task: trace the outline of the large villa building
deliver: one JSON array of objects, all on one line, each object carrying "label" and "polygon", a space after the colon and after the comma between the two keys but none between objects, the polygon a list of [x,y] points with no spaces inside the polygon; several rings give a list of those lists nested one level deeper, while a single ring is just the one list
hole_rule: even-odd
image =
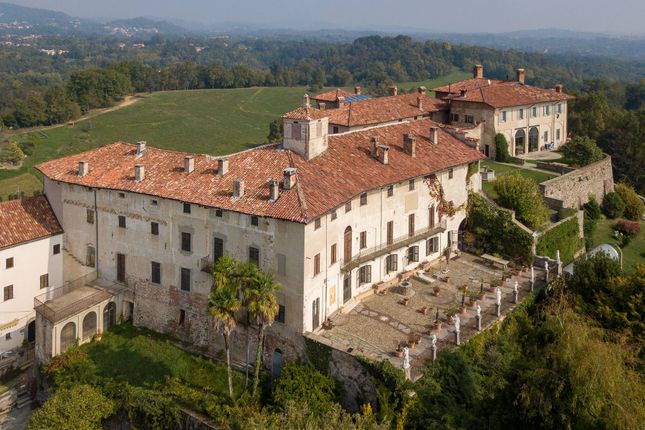
[{"label": "large villa building", "polygon": [[[327,318],[381,283],[390,281],[422,263],[439,259],[448,250],[457,249],[459,227],[465,219],[468,192],[480,192],[479,161],[491,154],[490,143],[481,143],[455,132],[455,123],[486,121],[483,142],[500,132],[515,136],[520,128],[532,137],[534,127],[563,143],[566,132],[566,101],[568,97],[560,91],[534,89],[517,82],[488,81],[479,76],[437,93],[442,100],[427,96],[423,87],[410,94],[398,95],[394,87],[390,96],[374,98],[337,90],[313,97],[315,108],[305,95],[302,106],[283,115],[284,141],[220,157],[156,149],[143,142],[132,144],[120,142],[37,165],[44,178],[44,202],[65,232],[62,238],[65,252],[94,273],[85,295],[55,297],[60,306],[55,310],[43,299],[37,320],[45,327],[41,361],[64,351],[75,336],[84,342],[120,318],[132,319],[136,325],[179,336],[197,345],[210,345],[215,335],[207,307],[214,262],[225,254],[272,272],[281,285],[276,329],[296,335],[316,330]],[[508,94],[505,103],[492,103],[489,94]],[[515,117],[524,108],[524,129]],[[94,321],[86,331],[84,327],[86,317]],[[532,94],[532,103],[517,94]],[[504,111],[508,125],[499,125]],[[534,148],[525,140],[524,151]],[[460,86],[472,85],[462,94]],[[539,106],[539,117],[531,116]]]}]

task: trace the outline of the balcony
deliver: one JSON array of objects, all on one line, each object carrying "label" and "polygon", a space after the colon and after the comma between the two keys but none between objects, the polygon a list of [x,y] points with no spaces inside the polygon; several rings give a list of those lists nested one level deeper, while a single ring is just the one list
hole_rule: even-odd
[{"label": "balcony", "polygon": [[432,227],[416,231],[412,236],[406,235],[395,238],[391,244],[384,243],[374,247],[361,249],[357,253],[353,255],[351,260],[347,262],[343,261],[341,269],[344,273],[350,271],[360,266],[365,263],[373,260],[377,258],[391,253],[396,250],[407,247],[416,242],[426,239],[435,235],[446,231],[447,225],[446,218]]},{"label": "balcony", "polygon": [[205,273],[212,274],[213,272],[214,264],[213,260],[208,257],[205,257],[200,259],[200,267],[201,271]]}]

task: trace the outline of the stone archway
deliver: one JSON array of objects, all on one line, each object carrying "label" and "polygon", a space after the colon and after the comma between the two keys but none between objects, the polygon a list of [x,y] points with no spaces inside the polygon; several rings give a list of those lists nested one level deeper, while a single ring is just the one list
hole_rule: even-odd
[{"label": "stone archway", "polygon": [[96,334],[97,330],[97,317],[96,312],[92,311],[85,315],[82,324],[82,335],[81,339],[84,341],[89,339]]},{"label": "stone archway", "polygon": [[539,131],[537,127],[531,127],[529,130],[529,152],[534,152],[539,150]]},{"label": "stone archway", "polygon": [[522,155],[525,151],[525,147],[526,133],[524,129],[517,129],[515,133],[514,140],[514,146],[515,156]]},{"label": "stone archway", "polygon": [[281,350],[279,349],[275,349],[272,355],[272,377],[275,379],[279,378],[281,374],[282,368],[283,354]]},{"label": "stone archway", "polygon": [[114,302],[110,302],[104,307],[103,314],[103,330],[104,332],[108,330],[116,324],[116,305]]},{"label": "stone archway", "polygon": [[73,322],[69,322],[64,325],[61,331],[60,338],[60,353],[64,353],[68,348],[75,344],[77,339],[76,332],[76,324]]}]

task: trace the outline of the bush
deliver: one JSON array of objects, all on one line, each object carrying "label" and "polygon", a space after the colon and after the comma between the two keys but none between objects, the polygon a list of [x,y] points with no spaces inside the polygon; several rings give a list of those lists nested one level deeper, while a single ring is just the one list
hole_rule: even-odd
[{"label": "bush", "polygon": [[24,160],[25,156],[23,152],[15,142],[11,142],[2,149],[0,149],[0,163],[8,163],[13,165],[17,165]]},{"label": "bush", "polygon": [[495,156],[496,161],[505,162],[510,162],[511,158],[508,149],[508,144],[506,139],[503,134],[497,133],[494,139],[495,147],[496,151]]},{"label": "bush", "polygon": [[35,143],[33,141],[29,140],[24,140],[20,142],[19,141],[18,145],[20,149],[24,154],[24,155],[28,156],[32,155],[35,147]]},{"label": "bush", "polygon": [[632,187],[625,184],[617,184],[615,188],[616,192],[621,198],[625,204],[624,215],[628,220],[637,221],[641,219],[645,213],[645,205]]},{"label": "bush", "polygon": [[510,174],[499,177],[494,183],[494,188],[498,196],[497,202],[504,207],[515,211],[517,219],[521,221],[530,228],[535,229],[547,222],[548,212],[537,184],[534,180],[523,176],[519,174]]},{"label": "bush", "polygon": [[585,166],[603,158],[603,153],[594,140],[585,136],[576,136],[567,144],[563,146],[562,151],[566,158],[574,161],[581,166]]},{"label": "bush", "polygon": [[335,385],[335,381],[329,377],[316,370],[310,365],[305,365],[296,363],[292,363],[285,366],[274,388],[272,397],[274,405],[283,410],[284,410],[291,401],[298,403],[305,403],[315,415],[320,415],[330,408],[336,398]]},{"label": "bush", "polygon": [[583,208],[586,216],[593,220],[598,220],[601,215],[601,209],[595,197],[596,196],[591,195],[588,202],[583,205]]},{"label": "bush", "polygon": [[579,236],[579,229],[578,218],[576,217],[557,226],[547,231],[538,239],[536,251],[538,255],[546,255],[554,259],[558,250],[560,251],[561,259],[564,264],[567,264],[573,260],[576,252],[582,248],[582,241]]},{"label": "bush", "polygon": [[616,230],[626,235],[633,237],[637,236],[640,232],[640,223],[637,221],[620,220],[616,225]]},{"label": "bush", "polygon": [[571,208],[560,208],[558,211],[558,220],[562,220],[576,214],[576,210]]},{"label": "bush", "polygon": [[625,208],[625,204],[619,194],[615,192],[609,192],[605,197],[603,201],[603,211],[605,215],[609,218],[613,219],[621,217],[623,215]]}]

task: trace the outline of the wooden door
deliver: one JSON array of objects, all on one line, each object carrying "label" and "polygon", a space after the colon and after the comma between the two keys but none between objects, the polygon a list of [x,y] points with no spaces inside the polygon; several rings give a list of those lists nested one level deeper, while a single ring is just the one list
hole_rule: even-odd
[{"label": "wooden door", "polygon": [[125,255],[123,254],[117,254],[117,281],[121,282],[125,282],[126,278],[126,270]]},{"label": "wooden door", "polygon": [[351,276],[347,276],[346,275],[343,281],[343,303],[345,303],[349,300],[351,299]]},{"label": "wooden door", "polygon": [[351,227],[348,226],[345,230],[344,235],[344,259],[343,263],[346,264],[350,261],[351,261],[352,255],[352,231]]}]

